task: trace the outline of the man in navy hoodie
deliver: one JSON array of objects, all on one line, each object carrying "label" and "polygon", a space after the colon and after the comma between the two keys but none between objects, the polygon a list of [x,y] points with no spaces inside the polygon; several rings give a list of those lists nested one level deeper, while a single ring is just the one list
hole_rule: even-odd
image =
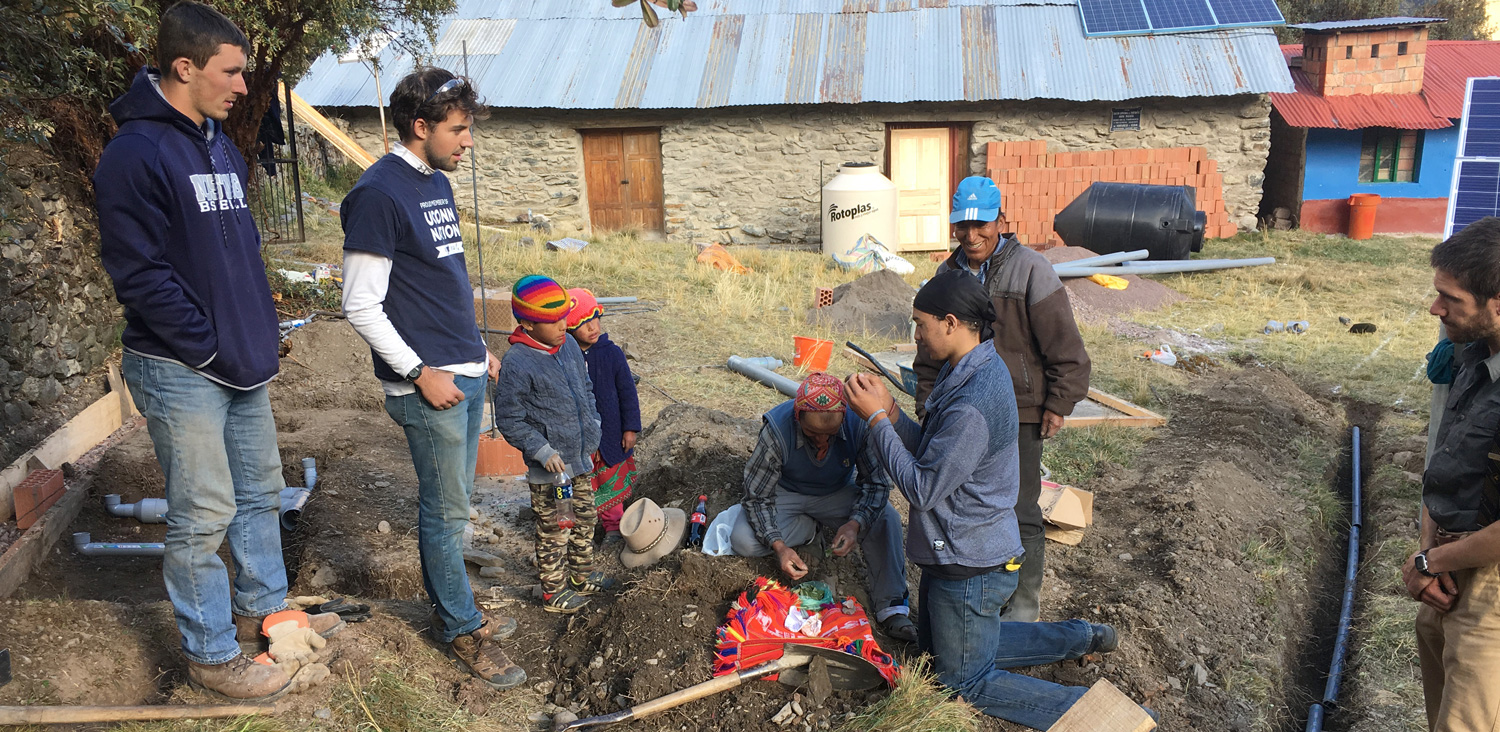
[{"label": "man in navy hoodie", "polygon": [[[109,107],[120,129],[103,153],[94,179],[101,234],[101,258],[125,312],[123,374],[132,395],[145,418],[165,480],[168,506],[163,575],[194,685],[230,699],[265,699],[283,694],[292,684],[283,668],[252,662],[237,642],[257,640],[263,617],[285,609],[287,586],[277,516],[280,491],[285,487],[267,385],[279,370],[277,320],[260,253],[260,239],[247,206],[248,173],[241,154],[222,132],[221,123],[246,89],[243,78],[248,40],[228,19],[204,5],[182,1],[163,14],[156,44],[159,69],[141,68],[128,92]],[[336,616],[316,616],[315,630],[326,636],[343,626]],[[219,549],[227,535],[235,568],[233,591]]]}]

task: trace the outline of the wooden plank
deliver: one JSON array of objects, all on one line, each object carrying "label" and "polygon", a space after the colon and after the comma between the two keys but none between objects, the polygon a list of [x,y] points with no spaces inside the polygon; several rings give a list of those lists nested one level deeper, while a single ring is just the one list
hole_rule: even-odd
[{"label": "wooden plank", "polygon": [[91,475],[75,482],[43,516],[0,556],[0,599],[7,598],[26,581],[30,574],[42,561],[52,546],[68,528],[77,515],[88,492],[92,479]]},{"label": "wooden plank", "polygon": [[0,521],[12,517],[14,510],[14,489],[34,468],[59,469],[63,463],[75,460],[110,435],[122,425],[127,414],[132,417],[138,414],[118,373],[118,367],[112,367],[107,378],[111,391],[76,415],[55,432],[0,472]]},{"label": "wooden plank", "polygon": [[1148,732],[1158,726],[1145,711],[1106,679],[1100,679],[1053,725],[1046,732]]},{"label": "wooden plank", "polygon": [[1087,397],[1094,401],[1131,416],[1160,416],[1144,408],[1095,388],[1090,387]]},{"label": "wooden plank", "polygon": [[[368,168],[378,159],[341,130],[337,125],[320,113],[292,91],[292,110],[295,119],[308,125],[331,144],[350,161],[360,166],[362,170]],[[278,84],[278,92],[284,100],[286,94],[284,85]]]}]

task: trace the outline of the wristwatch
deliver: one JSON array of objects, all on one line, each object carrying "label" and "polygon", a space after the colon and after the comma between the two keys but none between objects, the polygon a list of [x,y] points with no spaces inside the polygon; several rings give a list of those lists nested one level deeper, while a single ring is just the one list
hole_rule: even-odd
[{"label": "wristwatch", "polygon": [[1423,550],[1415,555],[1414,560],[1414,565],[1418,572],[1429,577],[1438,577],[1440,574],[1429,571],[1429,566],[1427,554],[1427,550]]},{"label": "wristwatch", "polygon": [[413,382],[420,376],[426,364],[419,363],[418,365],[404,376],[405,380]]}]

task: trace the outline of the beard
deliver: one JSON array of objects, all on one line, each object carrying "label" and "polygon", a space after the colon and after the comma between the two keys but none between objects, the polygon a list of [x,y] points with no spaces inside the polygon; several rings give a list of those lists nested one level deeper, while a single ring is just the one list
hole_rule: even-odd
[{"label": "beard", "polygon": [[1500,321],[1480,315],[1468,322],[1462,323],[1444,323],[1449,340],[1455,343],[1471,343],[1489,340],[1500,334]]},{"label": "beard", "polygon": [[437,170],[448,172],[455,172],[458,168],[459,162],[454,160],[451,153],[439,156],[434,155],[429,141],[424,141],[423,146],[423,156],[426,160],[429,166]]}]

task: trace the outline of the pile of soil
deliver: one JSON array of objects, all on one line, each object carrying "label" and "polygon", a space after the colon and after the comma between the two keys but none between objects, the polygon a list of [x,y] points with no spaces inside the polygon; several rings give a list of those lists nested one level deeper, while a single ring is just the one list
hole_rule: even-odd
[{"label": "pile of soil", "polygon": [[674,404],[661,410],[656,419],[642,434],[636,453],[639,480],[634,495],[648,497],[664,506],[675,506],[690,511],[697,495],[708,494],[711,508],[722,508],[739,500],[743,482],[743,468],[755,445],[761,426],[758,420],[741,419],[716,410],[687,404]]},{"label": "pile of soil", "polygon": [[[1158,282],[1133,275],[1123,275],[1130,284],[1125,290],[1112,290],[1082,277],[1063,279],[1077,320],[1100,325],[1107,323],[1111,317],[1141,311],[1152,311],[1186,299],[1182,294]],[[1042,255],[1054,264],[1097,256],[1095,252],[1082,247],[1064,246],[1046,250]]]},{"label": "pile of soil", "polygon": [[899,275],[889,270],[880,270],[834,288],[832,305],[813,309],[808,316],[808,322],[815,325],[826,326],[843,333],[905,339],[910,331],[912,304],[916,291]]}]

